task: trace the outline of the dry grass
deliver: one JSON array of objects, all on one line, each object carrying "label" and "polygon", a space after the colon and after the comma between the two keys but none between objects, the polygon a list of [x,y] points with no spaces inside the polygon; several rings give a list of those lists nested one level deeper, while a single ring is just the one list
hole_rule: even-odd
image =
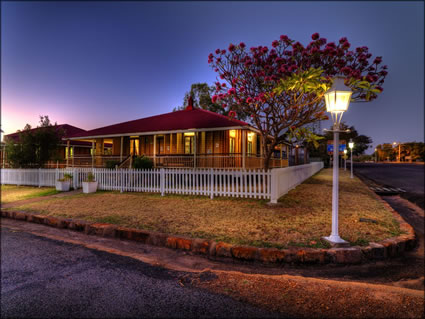
[{"label": "dry grass", "polygon": [[[46,214],[102,222],[109,222],[125,226],[158,231],[168,233],[264,247],[286,247],[290,246],[323,247],[320,237],[329,235],[331,230],[331,210],[332,180],[331,169],[322,171],[280,199],[280,206],[274,207],[267,206],[265,201],[241,199],[218,198],[211,200],[205,197],[167,195],[163,197],[157,194],[102,192],[88,195],[84,194],[47,200],[22,206],[20,209],[42,212]],[[340,236],[353,244],[365,245],[370,241],[377,241],[400,234],[398,224],[382,204],[375,199],[357,178],[351,180],[345,172],[340,173]],[[362,217],[376,220],[377,224],[358,221]]]},{"label": "dry grass", "polygon": [[37,197],[51,195],[58,193],[54,188],[44,187],[40,188],[25,186],[5,185],[1,185],[1,203],[6,203]]}]

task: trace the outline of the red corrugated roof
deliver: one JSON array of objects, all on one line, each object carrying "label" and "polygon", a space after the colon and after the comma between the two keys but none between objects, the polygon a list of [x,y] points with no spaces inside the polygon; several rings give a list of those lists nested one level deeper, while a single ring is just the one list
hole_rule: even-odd
[{"label": "red corrugated roof", "polygon": [[[86,130],[67,124],[60,124],[56,126],[57,130],[63,129],[65,136],[63,137],[68,137],[79,133],[83,133],[87,131]],[[6,135],[5,137],[11,138],[17,140],[15,139],[19,138],[19,133],[21,132],[17,132]],[[32,132],[39,129],[41,128],[37,127],[30,130]]]},{"label": "red corrugated roof", "polygon": [[112,135],[144,133],[149,132],[170,131],[194,129],[205,129],[229,127],[242,126],[249,126],[249,124],[245,122],[236,119],[232,119],[222,115],[206,110],[194,108],[187,108],[187,109],[179,111],[167,113],[155,116],[125,122],[90,130],[83,133],[78,133],[70,137],[74,138],[79,137],[108,136]]},{"label": "red corrugated roof", "polygon": [[[86,132],[86,130],[67,124],[61,124],[57,125],[57,130],[63,129],[65,134],[63,138],[67,138],[70,136],[77,134]],[[77,146],[77,145],[84,146],[91,146],[91,142],[77,141],[71,141],[70,145]],[[19,133],[21,132],[17,132],[6,135],[4,136],[11,139],[15,141],[19,141]],[[40,128],[37,127],[30,130],[32,132]]]}]

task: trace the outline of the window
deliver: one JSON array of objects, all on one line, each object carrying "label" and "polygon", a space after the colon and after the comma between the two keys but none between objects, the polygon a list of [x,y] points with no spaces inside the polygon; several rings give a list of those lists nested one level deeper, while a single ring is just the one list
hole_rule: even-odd
[{"label": "window", "polygon": [[231,137],[229,139],[229,153],[235,153],[235,138]]},{"label": "window", "polygon": [[185,140],[184,138],[185,144],[185,154],[193,154],[194,152],[193,137],[191,136],[185,136]]},{"label": "window", "polygon": [[251,155],[252,155],[252,147],[253,147],[252,143],[253,145],[252,141],[248,141],[248,146],[247,144],[248,148],[248,154]]}]

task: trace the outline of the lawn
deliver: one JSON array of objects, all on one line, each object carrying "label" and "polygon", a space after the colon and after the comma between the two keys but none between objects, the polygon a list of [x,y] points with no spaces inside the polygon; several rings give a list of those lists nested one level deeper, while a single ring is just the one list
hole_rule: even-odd
[{"label": "lawn", "polygon": [[[21,206],[19,209],[38,212],[49,215],[111,223],[129,227],[151,230],[172,234],[223,241],[234,244],[284,248],[291,246],[318,247],[326,247],[325,243],[321,242],[320,237],[329,235],[331,231],[332,170],[326,169],[315,175],[280,199],[278,205],[271,207],[264,201],[250,199],[216,198],[212,200],[206,197],[170,195],[162,197],[158,194],[105,192],[99,192],[95,194],[81,194],[46,200]],[[354,245],[367,245],[369,241],[378,241],[400,234],[399,226],[389,211],[367,190],[365,185],[356,178],[350,179],[348,172],[340,171],[340,236]],[[374,219],[376,223],[359,221],[360,218]]]},{"label": "lawn", "polygon": [[1,203],[6,203],[37,197],[51,195],[58,193],[55,188],[45,187],[40,188],[25,186],[5,185],[1,185]]}]

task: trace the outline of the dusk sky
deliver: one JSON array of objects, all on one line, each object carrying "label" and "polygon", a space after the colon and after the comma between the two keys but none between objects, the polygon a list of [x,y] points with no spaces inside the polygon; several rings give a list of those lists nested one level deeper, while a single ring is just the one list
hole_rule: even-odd
[{"label": "dusk sky", "polygon": [[[383,86],[384,92],[372,103],[352,103],[342,119],[349,125],[354,125],[358,132],[373,137],[373,146],[385,142],[424,141],[424,2],[278,2],[69,2],[1,2],[1,128],[7,134],[23,128],[27,122],[36,127],[39,115],[47,115],[59,124],[66,123],[86,129],[98,127],[172,111],[174,107],[182,105],[183,98],[192,83],[205,82],[213,84],[217,76],[207,62],[208,54],[219,48],[227,48],[230,43],[245,42],[247,46],[269,45],[283,34],[306,45],[316,31],[330,42],[346,36],[353,47],[368,46],[373,56],[382,56],[389,73]],[[329,127],[330,123],[324,122],[321,127]]]}]

